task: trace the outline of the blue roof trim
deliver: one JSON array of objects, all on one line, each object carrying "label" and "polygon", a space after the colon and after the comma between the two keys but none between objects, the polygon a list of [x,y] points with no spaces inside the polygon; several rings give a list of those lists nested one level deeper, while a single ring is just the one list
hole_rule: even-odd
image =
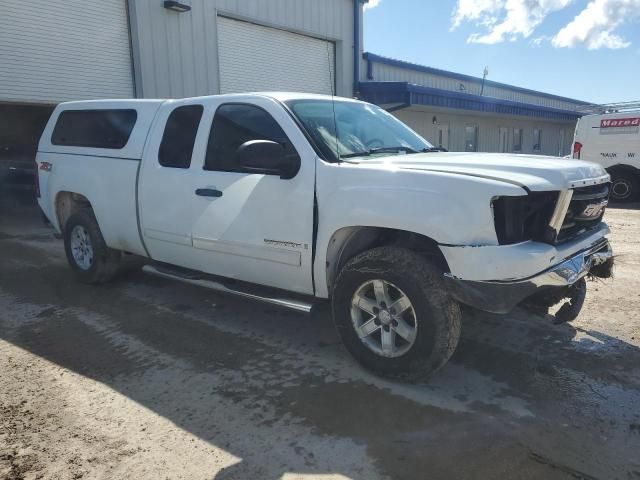
[{"label": "blue roof trim", "polygon": [[[404,61],[381,56],[369,52],[365,52],[362,57],[369,62],[379,63],[387,65],[414,71],[444,76],[460,80],[476,82],[482,83],[482,78],[472,76],[425,66]],[[547,98],[574,103],[578,105],[588,105],[592,103],[579,100],[538,91],[489,80],[485,80],[485,85],[508,89],[517,92],[530,94]]]},{"label": "blue roof trim", "polygon": [[578,112],[517,102],[490,97],[433,88],[421,86],[404,82],[360,82],[360,91],[364,100],[379,105],[423,105],[501,114],[565,121],[574,121],[582,115]]}]

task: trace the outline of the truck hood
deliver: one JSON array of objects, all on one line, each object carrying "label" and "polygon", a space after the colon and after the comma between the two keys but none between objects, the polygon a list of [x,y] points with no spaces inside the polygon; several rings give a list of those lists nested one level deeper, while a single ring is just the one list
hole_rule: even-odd
[{"label": "truck hood", "polygon": [[393,170],[398,169],[420,171],[429,171],[456,174],[502,181],[534,191],[539,191],[563,189],[586,185],[591,185],[608,181],[608,176],[604,168],[595,163],[563,158],[528,155],[478,153],[431,152],[427,153],[368,158],[357,161],[360,165]]}]

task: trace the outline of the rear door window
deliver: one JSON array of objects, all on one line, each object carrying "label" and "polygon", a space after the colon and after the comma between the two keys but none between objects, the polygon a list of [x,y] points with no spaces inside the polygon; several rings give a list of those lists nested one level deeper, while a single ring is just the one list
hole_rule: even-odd
[{"label": "rear door window", "polygon": [[173,110],[169,116],[166,124],[158,155],[158,161],[164,167],[188,169],[190,165],[196,137],[203,111],[203,105],[189,105],[177,107]]},{"label": "rear door window", "polygon": [[113,149],[122,149],[127,143],[137,120],[137,112],[133,109],[105,109],[103,110],[71,110],[63,111],[59,116],[53,132],[51,141],[53,145]]}]

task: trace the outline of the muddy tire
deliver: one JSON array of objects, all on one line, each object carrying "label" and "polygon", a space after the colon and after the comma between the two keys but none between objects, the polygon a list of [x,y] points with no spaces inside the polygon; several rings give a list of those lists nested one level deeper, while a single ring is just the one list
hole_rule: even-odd
[{"label": "muddy tire", "polygon": [[611,176],[611,192],[610,196],[612,201],[617,202],[631,202],[638,198],[640,189],[640,181],[637,173],[630,169],[618,169],[610,172]]},{"label": "muddy tire", "polygon": [[65,250],[68,262],[78,280],[83,283],[98,284],[107,282],[116,276],[120,267],[121,253],[107,247],[97,222],[91,210],[80,210],[72,215],[65,223],[63,235]]},{"label": "muddy tire", "polygon": [[332,298],[332,312],[336,327],[347,349],[364,367],[381,376],[404,380],[418,380],[430,376],[447,362],[457,346],[461,329],[461,311],[459,305],[447,293],[442,280],[442,271],[426,258],[413,251],[394,247],[380,247],[362,253],[350,260],[342,269],[335,283]]}]

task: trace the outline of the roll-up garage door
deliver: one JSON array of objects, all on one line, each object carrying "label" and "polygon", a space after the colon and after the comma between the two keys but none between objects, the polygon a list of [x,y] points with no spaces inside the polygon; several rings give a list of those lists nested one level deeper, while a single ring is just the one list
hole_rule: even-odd
[{"label": "roll-up garage door", "polygon": [[67,0],[63,1],[41,0],[2,0],[0,10],[0,101],[48,103],[80,99],[133,97],[134,96],[126,0]]},{"label": "roll-up garage door", "polygon": [[218,44],[221,93],[232,93],[256,91],[289,91],[330,94],[335,83],[335,43],[308,36],[218,16]]}]

